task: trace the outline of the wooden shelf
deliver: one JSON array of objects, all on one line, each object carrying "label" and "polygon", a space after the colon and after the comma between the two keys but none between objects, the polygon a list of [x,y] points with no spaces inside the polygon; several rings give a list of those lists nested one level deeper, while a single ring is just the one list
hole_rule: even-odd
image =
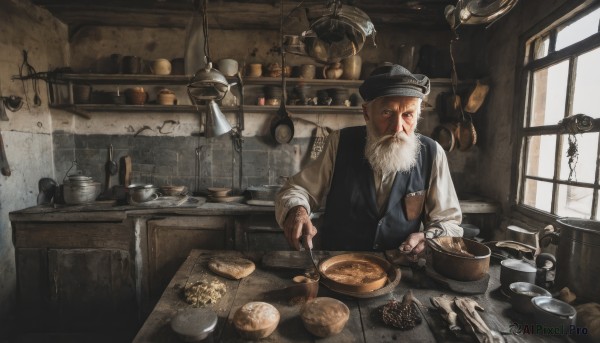
[{"label": "wooden shelf", "polygon": [[67,82],[97,84],[163,84],[186,85],[190,82],[190,76],[184,75],[163,75],[141,74],[57,74],[53,80]]},{"label": "wooden shelf", "polygon": [[[142,74],[56,74],[54,80],[59,81],[71,81],[77,83],[116,84],[174,84],[185,85],[189,83],[191,75],[164,75]],[[322,79],[286,78],[286,83],[293,84],[303,83],[318,86],[336,86],[359,87],[364,80]],[[281,78],[277,77],[242,77],[243,81],[245,85],[281,85]],[[434,78],[430,80],[432,86],[451,86],[451,79],[447,78]],[[473,80],[459,80],[459,84],[468,84],[473,83]],[[237,77],[226,77],[232,82],[236,81]]]},{"label": "wooden shelf", "polygon": [[[65,104],[61,105],[52,105],[50,107],[67,111],[94,112],[111,112],[115,111],[126,112],[198,112],[197,106],[189,105],[158,105],[154,104],[136,105],[93,104],[76,104],[74,105]],[[331,106],[285,106],[290,113],[295,114],[362,114],[361,107]],[[247,105],[243,107],[245,112],[255,113],[276,112],[280,106],[265,106]],[[220,109],[224,112],[232,112],[239,111],[240,106],[221,106]],[[203,111],[204,106],[199,106],[200,111]]]},{"label": "wooden shelf", "polygon": [[[163,75],[141,74],[56,74],[52,81],[58,83],[68,84],[70,88],[74,84],[123,84],[134,85],[138,84],[161,85],[175,85],[184,86],[189,83],[191,76],[187,75]],[[59,104],[50,107],[65,110],[89,119],[89,112],[118,112],[194,112],[203,111],[203,106],[198,107],[191,105],[178,105],[168,106],[155,104],[135,105],[93,104]],[[291,114],[346,114],[350,115],[363,114],[360,106],[351,107],[341,106],[286,106]],[[356,89],[362,84],[364,80],[343,80],[287,78],[287,85],[291,86],[302,84],[318,87],[346,87]],[[267,77],[249,77],[243,79],[244,88],[251,86],[281,85],[281,78]],[[245,112],[254,113],[276,112],[280,106],[268,106],[246,105],[242,108]],[[443,78],[431,79],[431,87],[452,87],[451,79]],[[220,108],[224,112],[232,112],[241,110],[239,106],[226,106]],[[470,80],[459,81],[459,85],[468,85],[474,82]],[[237,77],[227,77],[228,81],[232,83],[237,81]],[[432,109],[423,109],[427,111]]]},{"label": "wooden shelf", "polygon": [[[358,114],[362,114],[362,107],[332,106],[300,106],[290,105],[285,108],[292,114]],[[279,106],[265,106],[245,105],[243,111],[252,113],[263,112],[276,112],[279,108]]]}]

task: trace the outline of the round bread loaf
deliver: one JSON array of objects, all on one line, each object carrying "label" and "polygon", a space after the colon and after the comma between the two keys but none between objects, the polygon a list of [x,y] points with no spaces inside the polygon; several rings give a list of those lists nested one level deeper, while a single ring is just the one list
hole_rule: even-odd
[{"label": "round bread loaf", "polygon": [[307,302],[304,306],[301,313],[301,318],[306,329],[313,334],[320,337],[326,337],[337,334],[342,331],[349,318],[349,308],[342,302],[336,299],[325,297],[318,297]]},{"label": "round bread loaf", "polygon": [[252,340],[264,338],[270,335],[276,328],[280,319],[279,311],[273,305],[263,302],[251,302],[244,305],[236,311],[233,317],[233,322],[234,326],[238,332],[243,338]]},{"label": "round bread loaf", "polygon": [[238,257],[214,257],[209,260],[208,265],[209,269],[215,273],[221,276],[236,280],[243,278],[251,274],[255,269],[255,264],[251,261],[247,259]]}]

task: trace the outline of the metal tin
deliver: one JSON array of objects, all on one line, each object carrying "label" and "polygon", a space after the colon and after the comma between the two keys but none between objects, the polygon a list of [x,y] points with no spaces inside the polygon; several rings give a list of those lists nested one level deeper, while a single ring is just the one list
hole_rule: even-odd
[{"label": "metal tin", "polygon": [[177,313],[171,321],[171,329],[185,342],[199,342],[208,338],[215,330],[217,323],[217,316],[215,312],[206,308],[187,308]]}]

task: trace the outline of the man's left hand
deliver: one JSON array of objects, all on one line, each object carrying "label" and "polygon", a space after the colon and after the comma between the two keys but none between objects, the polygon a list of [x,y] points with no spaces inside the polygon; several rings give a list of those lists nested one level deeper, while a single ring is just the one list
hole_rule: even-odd
[{"label": "man's left hand", "polygon": [[399,249],[402,253],[411,255],[414,257],[423,251],[425,247],[425,234],[422,232],[417,232],[409,235],[407,239],[400,245]]}]

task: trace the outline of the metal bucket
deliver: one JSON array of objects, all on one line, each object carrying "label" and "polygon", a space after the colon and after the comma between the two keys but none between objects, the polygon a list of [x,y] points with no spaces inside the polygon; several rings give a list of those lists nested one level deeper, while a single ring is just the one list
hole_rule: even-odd
[{"label": "metal bucket", "polygon": [[600,302],[600,291],[597,290],[600,283],[600,249],[600,222],[586,219],[566,218],[558,218],[557,223],[560,231],[546,234],[540,240],[547,238],[551,238],[551,242],[558,245],[556,257],[557,262],[555,284],[556,290],[566,286],[579,297],[587,300]]}]

